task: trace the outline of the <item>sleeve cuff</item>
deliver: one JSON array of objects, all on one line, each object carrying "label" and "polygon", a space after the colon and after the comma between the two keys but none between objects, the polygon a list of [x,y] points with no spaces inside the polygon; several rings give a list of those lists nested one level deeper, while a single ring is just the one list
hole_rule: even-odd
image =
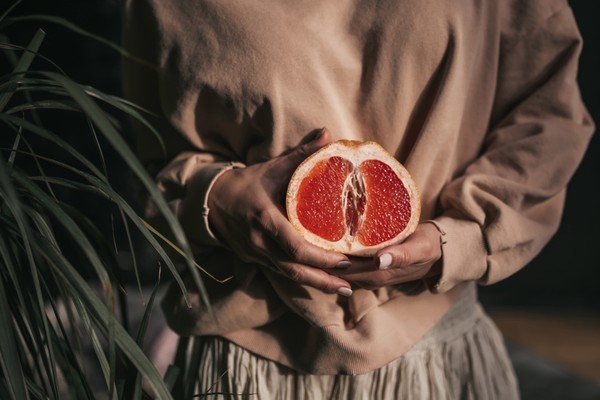
[{"label": "sleeve cuff", "polygon": [[467,281],[479,280],[487,274],[487,252],[482,231],[478,223],[460,218],[447,213],[435,219],[424,221],[434,224],[441,234],[442,255],[441,260],[441,274],[437,282],[430,286],[433,293],[447,292],[458,284]]},{"label": "sleeve cuff", "polygon": [[191,244],[196,247],[217,246],[222,246],[222,244],[211,229],[208,218],[209,214],[208,200],[208,196],[216,180],[225,172],[234,168],[245,168],[244,164],[237,162],[214,162],[214,163],[202,163],[186,183],[186,192],[181,204],[178,215],[181,224]]}]

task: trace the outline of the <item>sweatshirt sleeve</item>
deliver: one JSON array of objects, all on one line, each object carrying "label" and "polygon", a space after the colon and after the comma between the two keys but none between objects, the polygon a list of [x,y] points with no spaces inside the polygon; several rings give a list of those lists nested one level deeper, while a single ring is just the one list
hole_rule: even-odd
[{"label": "sweatshirt sleeve", "polygon": [[[145,126],[133,120],[133,128],[138,156],[147,169],[155,178],[157,185],[180,222],[193,249],[197,250],[207,246],[217,246],[221,244],[211,230],[208,221],[207,197],[214,181],[224,172],[232,168],[241,168],[245,165],[235,161],[220,149],[214,149],[202,144],[200,140],[189,140],[197,135],[188,128],[185,132],[171,123],[166,111],[172,104],[165,105],[165,100],[159,79],[162,72],[159,66],[159,48],[161,40],[157,21],[153,11],[145,1],[129,0],[124,3],[123,47],[134,56],[155,65],[154,68],[126,58],[123,62],[123,88],[125,97],[154,114],[147,117],[159,133],[164,147]],[[170,234],[165,221],[160,213],[149,201],[145,202],[145,213],[150,224],[167,236]]]},{"label": "sweatshirt sleeve", "polygon": [[551,15],[528,27],[526,31],[502,33],[495,102],[489,131],[480,156],[466,168],[463,173],[444,187],[440,197],[442,214],[432,221],[442,233],[442,273],[433,291],[445,292],[463,281],[476,280],[482,284],[491,284],[506,278],[520,269],[536,256],[558,229],[564,204],[567,184],[582,159],[594,129],[593,123],[582,102],[576,80],[577,70],[582,41],[570,8],[565,5]]}]

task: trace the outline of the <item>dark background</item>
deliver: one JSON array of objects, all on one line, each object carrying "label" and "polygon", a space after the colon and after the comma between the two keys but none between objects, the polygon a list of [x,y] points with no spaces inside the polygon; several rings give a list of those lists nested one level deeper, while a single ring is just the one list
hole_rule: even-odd
[{"label": "dark background", "polygon": [[[559,307],[569,309],[600,310],[600,263],[597,258],[600,247],[600,138],[595,134],[584,160],[570,184],[561,229],[542,252],[531,264],[511,278],[480,290],[482,301],[489,306]],[[90,84],[108,93],[120,94],[120,58],[117,53],[91,40],[76,35],[64,29],[45,22],[35,23],[26,22],[9,28],[6,32],[13,43],[25,45],[33,35],[36,26],[43,26],[47,36],[41,51],[60,65],[71,77],[80,82]],[[14,14],[48,14],[61,16],[94,33],[117,42],[120,37],[120,2],[115,0],[94,0],[26,1],[17,7]],[[570,2],[580,27],[585,43],[580,65],[579,80],[583,97],[595,121],[600,122],[600,77],[600,27],[597,0],[576,0]],[[91,151],[92,143],[75,134],[66,133],[72,141]],[[120,164],[114,155],[107,155],[116,159],[108,164],[113,171],[121,171]],[[76,200],[82,208],[96,209],[96,204],[86,204],[86,199]],[[127,188],[127,175],[117,173],[123,187]],[[60,126],[60,121],[50,121],[50,123]],[[68,132],[67,126],[60,130]]]},{"label": "dark background", "polygon": [[[600,310],[600,260],[598,256],[600,249],[600,138],[596,131],[584,160],[569,185],[566,204],[560,229],[544,250],[526,267],[512,277],[481,290],[481,297],[484,304],[505,306],[552,307]],[[573,10],[584,40],[584,46],[580,61],[579,82],[583,98],[595,122],[600,126],[600,14],[598,1],[580,0],[569,1]]]}]

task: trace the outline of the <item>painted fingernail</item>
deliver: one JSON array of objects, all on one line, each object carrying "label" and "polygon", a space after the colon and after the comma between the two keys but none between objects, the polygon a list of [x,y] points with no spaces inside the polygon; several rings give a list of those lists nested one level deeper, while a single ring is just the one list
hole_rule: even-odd
[{"label": "painted fingernail", "polygon": [[388,269],[391,266],[392,262],[392,255],[388,253],[384,253],[379,256],[379,269],[382,270]]},{"label": "painted fingernail", "polygon": [[337,263],[335,268],[340,269],[346,269],[350,267],[351,266],[351,262],[347,260],[343,260]]},{"label": "painted fingernail", "polygon": [[346,287],[341,287],[337,289],[336,293],[343,296],[350,297],[351,296],[353,292],[350,288]]},{"label": "painted fingernail", "polygon": [[323,129],[316,130],[309,135],[306,140],[306,142],[309,142],[314,141],[321,137],[323,134],[325,130],[325,128],[321,128]]}]

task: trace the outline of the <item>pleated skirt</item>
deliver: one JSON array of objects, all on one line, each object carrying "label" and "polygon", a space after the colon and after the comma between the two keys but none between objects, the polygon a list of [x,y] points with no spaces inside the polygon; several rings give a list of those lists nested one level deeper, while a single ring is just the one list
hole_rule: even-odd
[{"label": "pleated skirt", "polygon": [[436,325],[402,357],[380,368],[363,375],[313,375],[299,372],[254,354],[227,340],[219,337],[204,337],[199,386],[196,392],[207,395],[211,399],[275,399],[290,400],[319,399],[446,399],[451,400],[465,399],[472,400],[519,399],[517,381],[502,338],[501,334],[476,300],[475,289],[460,298]]}]

